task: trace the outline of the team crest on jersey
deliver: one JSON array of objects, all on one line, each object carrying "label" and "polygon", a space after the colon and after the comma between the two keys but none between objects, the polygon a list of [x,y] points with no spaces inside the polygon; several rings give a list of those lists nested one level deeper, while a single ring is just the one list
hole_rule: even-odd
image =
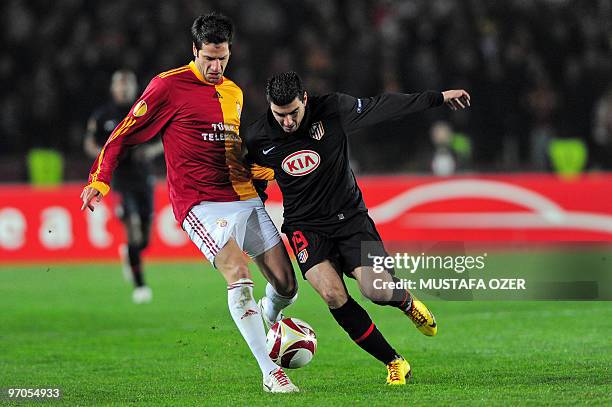
[{"label": "team crest on jersey", "polygon": [[321,121],[319,121],[311,125],[311,127],[309,133],[311,137],[317,140],[321,140],[325,132],[325,130]]},{"label": "team crest on jersey", "polygon": [[308,254],[307,249],[303,249],[297,254],[297,258],[299,262],[303,264],[304,263],[306,262],[308,258]]},{"label": "team crest on jersey", "polygon": [[145,101],[144,100],[140,100],[134,107],[133,112],[133,116],[136,117],[140,117],[147,113],[147,105]]},{"label": "team crest on jersey", "polygon": [[217,220],[217,222],[218,226],[222,228],[226,227],[228,223],[226,219],[221,219],[223,218]]}]

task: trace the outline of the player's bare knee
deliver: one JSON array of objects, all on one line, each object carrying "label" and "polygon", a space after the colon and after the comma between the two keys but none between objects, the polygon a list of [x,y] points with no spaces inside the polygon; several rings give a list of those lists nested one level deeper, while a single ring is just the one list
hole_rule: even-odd
[{"label": "player's bare knee", "polygon": [[279,281],[278,279],[273,285],[276,292],[282,296],[287,297],[293,297],[297,294],[298,286],[294,278],[289,278]]},{"label": "player's bare knee", "polygon": [[237,281],[241,279],[250,279],[251,275],[250,271],[246,265],[239,264],[241,265],[236,265],[228,267],[224,273],[228,278],[229,281]]},{"label": "player's bare knee", "polygon": [[343,290],[336,289],[332,288],[328,288],[321,290],[320,294],[323,299],[330,308],[338,308],[342,306],[346,302],[348,298],[346,292]]}]

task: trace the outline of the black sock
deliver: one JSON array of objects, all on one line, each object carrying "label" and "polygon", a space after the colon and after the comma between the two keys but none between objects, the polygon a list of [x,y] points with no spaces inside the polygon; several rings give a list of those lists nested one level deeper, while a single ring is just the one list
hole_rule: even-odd
[{"label": "black sock", "polygon": [[355,342],[359,346],[374,357],[383,363],[387,364],[397,357],[397,353],[386,340],[374,324],[365,310],[349,296],[347,302],[339,308],[329,310],[340,326],[344,329]]},{"label": "black sock", "polygon": [[[399,309],[404,312],[406,312],[411,308],[412,304],[412,297],[408,291],[409,290],[398,288],[394,288],[391,299],[388,301],[372,301],[378,305],[387,305],[395,307]],[[393,280],[396,284],[401,281],[393,275]]]},{"label": "black sock", "polygon": [[145,285],[141,264],[140,248],[135,246],[129,245],[128,250],[129,261],[134,283],[136,287],[141,287]]}]

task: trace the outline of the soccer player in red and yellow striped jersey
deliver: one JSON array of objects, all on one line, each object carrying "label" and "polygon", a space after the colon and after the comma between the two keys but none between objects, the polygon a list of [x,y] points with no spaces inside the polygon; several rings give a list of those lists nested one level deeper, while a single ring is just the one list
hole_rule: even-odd
[{"label": "soccer player in red and yellow striped jersey", "polygon": [[[261,313],[268,324],[282,316],[281,310],[293,302],[297,294],[295,276],[285,248],[252,183],[250,170],[244,165],[242,142],[239,133],[243,96],[241,89],[223,74],[230,58],[233,27],[229,18],[213,12],[197,18],[191,28],[194,60],[187,65],[161,73],[153,79],[127,115],[111,134],[94,163],[89,175],[89,182],[82,192],[82,209],[93,209],[93,202],[108,193],[112,173],[125,149],[145,142],[161,132],[167,169],[167,179],[171,203],[177,220],[195,244],[223,275],[228,284],[228,304],[233,318],[259,364],[264,377],[264,390],[274,392],[289,392],[298,390],[267,354]],[[253,299],[253,283],[242,251],[247,252],[256,262],[269,282],[260,307]]]}]

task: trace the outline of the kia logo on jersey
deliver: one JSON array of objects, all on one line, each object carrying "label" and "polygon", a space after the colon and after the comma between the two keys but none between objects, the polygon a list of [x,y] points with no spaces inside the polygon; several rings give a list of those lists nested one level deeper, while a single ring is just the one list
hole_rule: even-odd
[{"label": "kia logo on jersey", "polygon": [[300,150],[286,157],[282,162],[282,169],[288,174],[294,176],[304,176],[314,171],[320,165],[320,157],[317,152],[310,150]]}]

